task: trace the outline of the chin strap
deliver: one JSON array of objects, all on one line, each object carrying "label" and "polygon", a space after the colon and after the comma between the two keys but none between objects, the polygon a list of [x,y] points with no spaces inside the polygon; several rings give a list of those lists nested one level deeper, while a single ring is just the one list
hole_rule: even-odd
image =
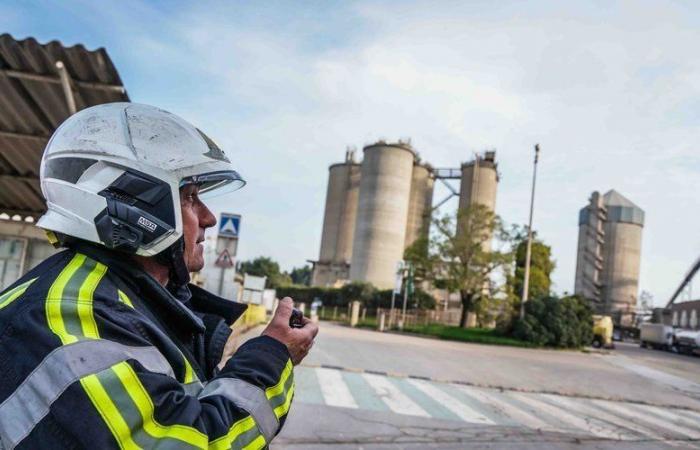
[{"label": "chin strap", "polygon": [[186,265],[184,257],[184,238],[180,237],[176,242],[155,256],[158,261],[169,268],[169,274],[170,282],[177,286],[186,285],[191,280]]}]

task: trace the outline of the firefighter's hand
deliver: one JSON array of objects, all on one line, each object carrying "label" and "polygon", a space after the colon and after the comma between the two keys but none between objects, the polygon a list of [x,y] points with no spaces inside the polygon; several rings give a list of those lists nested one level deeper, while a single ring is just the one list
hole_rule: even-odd
[{"label": "firefighter's hand", "polygon": [[285,296],[279,303],[274,316],[271,321],[262,334],[273,338],[284,344],[288,349],[293,364],[296,365],[300,363],[308,353],[314,343],[314,339],[318,332],[318,326],[306,317],[303,318],[303,328],[291,328],[289,323],[293,308],[293,302],[291,298]]}]

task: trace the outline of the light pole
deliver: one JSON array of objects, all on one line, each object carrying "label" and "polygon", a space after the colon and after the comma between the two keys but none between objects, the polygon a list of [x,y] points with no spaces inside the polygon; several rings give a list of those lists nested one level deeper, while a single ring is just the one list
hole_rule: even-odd
[{"label": "light pole", "polygon": [[526,253],[524,276],[520,310],[520,318],[523,319],[525,312],[525,303],[527,302],[529,293],[529,281],[531,258],[532,232],[532,227],[534,206],[536,179],[539,150],[539,144],[535,144],[535,151],[532,187],[530,207]]}]

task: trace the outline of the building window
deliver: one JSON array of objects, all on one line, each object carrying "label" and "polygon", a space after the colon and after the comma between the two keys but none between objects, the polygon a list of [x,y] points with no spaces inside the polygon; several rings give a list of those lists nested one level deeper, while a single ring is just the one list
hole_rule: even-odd
[{"label": "building window", "polygon": [[697,312],[694,308],[691,312],[690,317],[690,322],[689,324],[691,329],[696,329],[698,324],[697,321]]},{"label": "building window", "polygon": [[683,310],[681,313],[680,323],[680,327],[682,328],[686,328],[688,324],[687,310]]},{"label": "building window", "polygon": [[677,327],[679,326],[678,315],[678,311],[676,310],[677,311],[673,311],[672,321],[672,325],[675,327]]}]

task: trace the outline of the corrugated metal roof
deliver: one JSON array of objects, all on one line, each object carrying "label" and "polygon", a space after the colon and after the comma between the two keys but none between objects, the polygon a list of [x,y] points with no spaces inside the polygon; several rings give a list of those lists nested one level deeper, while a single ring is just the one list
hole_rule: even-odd
[{"label": "corrugated metal roof", "polygon": [[71,80],[73,94],[78,110],[99,104],[130,100],[118,73],[104,47],[90,52],[81,45],[65,47],[57,40],[41,45],[33,37],[18,41],[8,34],[1,34],[0,39],[0,213],[36,217],[44,212],[45,206],[39,184],[39,164],[44,147],[54,130],[70,115],[56,63],[62,61]]}]

